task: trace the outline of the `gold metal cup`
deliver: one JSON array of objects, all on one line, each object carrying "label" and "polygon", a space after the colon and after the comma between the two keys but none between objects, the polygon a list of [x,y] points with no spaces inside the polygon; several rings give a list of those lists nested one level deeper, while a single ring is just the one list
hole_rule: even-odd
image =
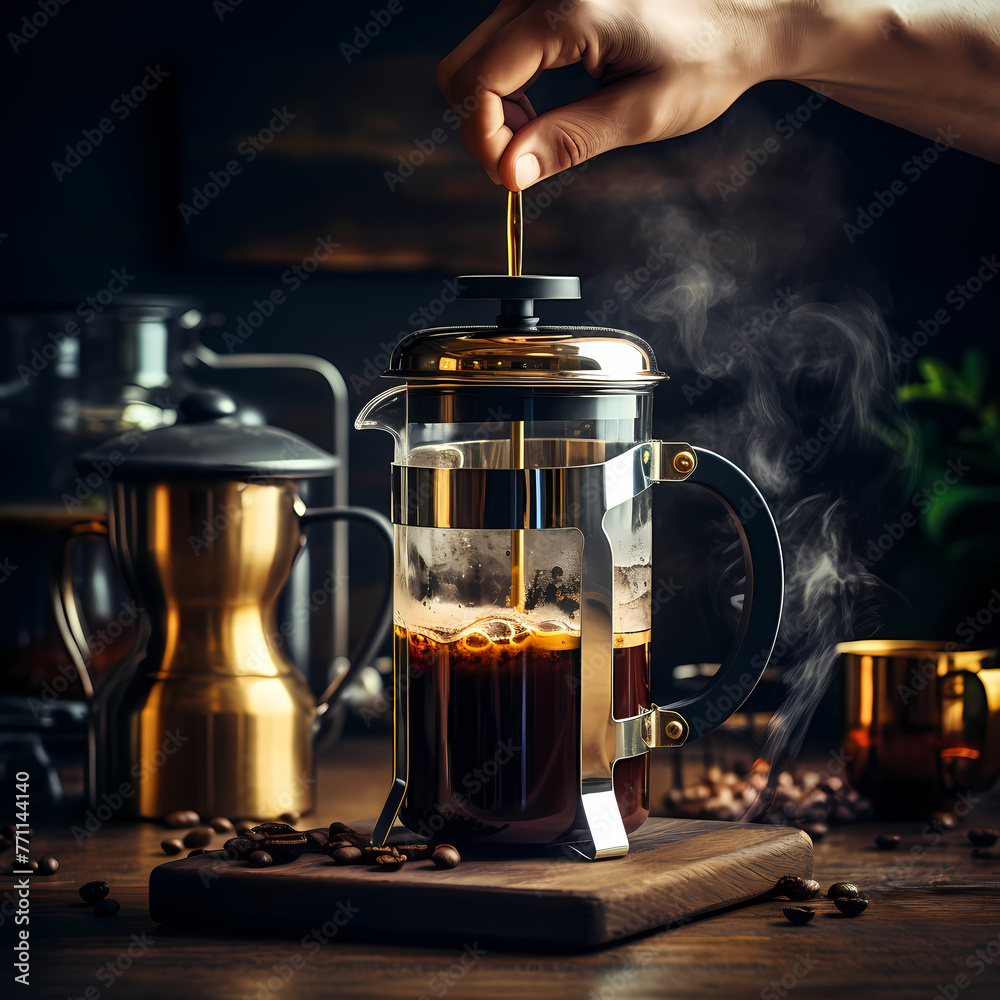
[{"label": "gold metal cup", "polygon": [[961,792],[988,789],[1000,773],[1000,670],[996,650],[958,650],[953,643],[899,640],[868,640],[838,644],[845,675],[844,752],[851,781],[860,789],[873,796],[885,812],[915,814],[945,804]]}]

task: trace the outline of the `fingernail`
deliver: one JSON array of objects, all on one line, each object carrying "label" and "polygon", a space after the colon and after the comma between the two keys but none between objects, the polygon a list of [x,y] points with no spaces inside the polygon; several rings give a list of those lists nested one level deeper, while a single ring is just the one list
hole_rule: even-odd
[{"label": "fingernail", "polygon": [[541,173],[539,162],[534,154],[529,153],[519,156],[515,163],[515,183],[518,189],[522,189],[532,184],[539,179]]}]

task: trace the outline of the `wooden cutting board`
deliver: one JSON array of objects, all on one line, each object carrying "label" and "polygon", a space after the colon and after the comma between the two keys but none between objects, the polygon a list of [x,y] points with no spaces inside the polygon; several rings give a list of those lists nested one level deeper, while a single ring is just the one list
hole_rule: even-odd
[{"label": "wooden cutting board", "polygon": [[[242,861],[228,861],[220,851],[163,864],[150,872],[150,917],[164,924],[212,930],[306,934],[310,931],[402,943],[427,941],[554,949],[589,948],[654,929],[686,923],[696,917],[748,901],[769,888],[781,875],[811,876],[812,846],[808,835],[795,829],[761,825],[653,818],[632,836],[630,852],[625,858],[594,863],[556,853],[549,856],[476,858],[466,855],[455,870],[438,870],[430,861],[408,862],[398,872],[383,872],[368,866],[337,867],[323,854],[308,853],[285,865],[255,870]],[[399,843],[416,840],[400,828],[389,840]]]}]

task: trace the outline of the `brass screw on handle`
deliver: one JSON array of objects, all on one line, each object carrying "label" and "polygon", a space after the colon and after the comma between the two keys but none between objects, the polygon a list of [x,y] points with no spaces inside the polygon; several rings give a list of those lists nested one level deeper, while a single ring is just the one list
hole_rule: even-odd
[{"label": "brass screw on handle", "polygon": [[670,720],[665,727],[665,734],[668,739],[675,740],[679,739],[683,733],[683,726],[678,720]]},{"label": "brass screw on handle", "polygon": [[685,450],[677,453],[674,457],[673,462],[673,467],[678,473],[685,474],[689,473],[695,468],[695,459],[693,454],[689,451]]}]

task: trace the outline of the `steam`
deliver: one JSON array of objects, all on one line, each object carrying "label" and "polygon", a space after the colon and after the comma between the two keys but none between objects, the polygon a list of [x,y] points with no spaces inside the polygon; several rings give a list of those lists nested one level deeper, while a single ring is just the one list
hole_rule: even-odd
[{"label": "steam", "polygon": [[[668,262],[615,321],[647,338],[672,381],[657,400],[674,399],[670,436],[709,447],[740,465],[762,490],[778,525],[785,559],[786,597],[774,662],[783,669],[787,687],[783,704],[773,716],[762,754],[774,773],[799,750],[807,727],[833,674],[836,644],[874,626],[879,581],[858,558],[866,537],[863,521],[876,501],[882,501],[900,471],[899,451],[888,444],[908,434],[894,400],[895,379],[890,360],[891,336],[876,298],[879,287],[846,256],[839,225],[851,206],[835,203],[840,187],[826,149],[803,135],[770,174],[762,171],[735,202],[718,198],[710,179],[729,175],[732,160],[725,150],[694,149],[687,178],[676,165],[670,183],[644,189],[633,180],[616,208],[636,204],[640,239],[666,256]],[[733,542],[726,549],[731,571],[742,557]],[[747,143],[746,135],[727,140],[729,151]],[[812,203],[803,194],[806,184],[811,192],[822,189]],[[605,199],[616,186],[605,178]]]}]

